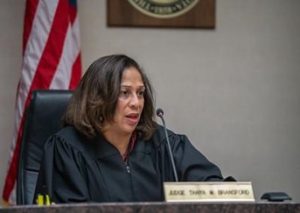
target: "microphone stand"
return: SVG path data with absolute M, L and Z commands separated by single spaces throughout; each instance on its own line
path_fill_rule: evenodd
M 171 162 L 173 173 L 174 174 L 175 182 L 178 182 L 178 177 L 176 169 L 173 155 L 172 150 L 170 145 L 169 136 L 168 138 L 167 130 L 164 118 L 163 117 L 163 111 L 162 109 L 158 109 L 157 112 L 157 116 L 161 118 L 163 124 L 165 136 L 166 137 L 167 145 L 169 156 Z

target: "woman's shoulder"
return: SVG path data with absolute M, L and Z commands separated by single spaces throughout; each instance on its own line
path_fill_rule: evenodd
M 71 147 L 69 148 L 74 148 L 82 152 L 86 151 L 88 147 L 92 145 L 91 139 L 88 138 L 75 129 L 73 126 L 66 126 L 61 129 L 50 137 L 49 142 L 54 144 L 57 146 L 62 146 L 60 145 Z
M 156 128 L 151 137 L 149 140 L 154 142 L 156 145 L 160 145 L 166 138 L 165 130 L 163 126 L 157 124 L 156 127 Z M 172 141 L 177 138 L 181 136 L 171 130 L 167 129 L 167 134 L 170 140 L 172 140 Z
M 81 140 L 82 136 L 73 126 L 68 126 L 64 127 L 54 134 L 53 137 L 60 139 L 68 143 L 75 143 Z

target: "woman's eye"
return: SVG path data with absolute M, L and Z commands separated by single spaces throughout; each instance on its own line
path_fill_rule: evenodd
M 129 92 L 125 90 L 123 91 L 122 92 L 121 90 L 120 95 L 126 97 L 129 95 Z
M 120 93 L 120 97 L 127 98 L 132 95 L 133 95 L 133 92 L 132 92 L 128 90 L 121 90 Z M 144 97 L 144 92 L 145 94 L 144 90 L 140 91 L 137 91 L 136 94 L 137 97 L 140 98 Z
M 145 92 L 143 91 L 139 91 L 138 94 L 139 97 L 143 97 Z

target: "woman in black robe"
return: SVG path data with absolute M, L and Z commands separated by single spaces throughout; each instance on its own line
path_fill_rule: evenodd
M 83 202 L 123 202 L 146 201 L 164 201 L 163 182 L 175 180 L 167 149 L 166 140 L 163 128 L 155 123 L 153 97 L 152 90 L 149 80 L 136 61 L 124 55 L 111 55 L 100 58 L 90 65 L 73 95 L 69 104 L 63 120 L 65 127 L 49 138 L 44 147 L 44 153 L 35 194 L 47 193 L 54 203 Z M 224 180 L 218 167 L 206 159 L 190 142 L 186 136 L 173 133 L 168 130 L 168 136 L 173 154 L 179 181 L 215 181 Z

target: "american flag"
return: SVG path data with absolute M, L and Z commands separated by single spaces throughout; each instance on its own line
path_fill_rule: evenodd
M 16 108 L 15 127 L 11 150 L 10 158 L 2 196 L 4 202 L 14 204 L 15 202 L 15 193 L 16 181 L 19 157 L 19 151 L 21 147 L 21 141 L 24 123 L 24 111 L 29 104 L 32 91 L 38 89 L 74 89 L 77 85 L 81 77 L 81 65 L 79 27 L 79 22 L 77 12 L 77 7 L 76 0 L 26 0 L 23 40 L 23 59 L 21 75 L 17 90 L 16 103 Z

